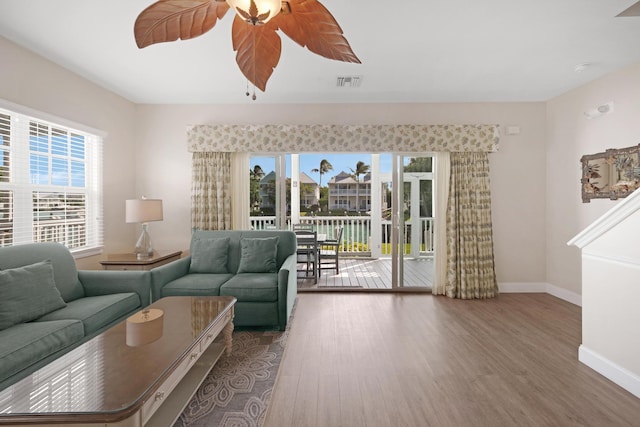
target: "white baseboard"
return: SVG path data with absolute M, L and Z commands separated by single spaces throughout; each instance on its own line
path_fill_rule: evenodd
M 580 344 L 578 356 L 579 361 L 631 393 L 640 399 L 640 377 L 624 368 L 614 363 L 595 352 Z
M 550 284 L 545 282 L 502 282 L 498 284 L 500 293 L 547 293 L 554 296 L 576 305 L 582 306 L 582 296 L 574 292 Z
M 546 293 L 547 283 L 529 282 L 498 282 L 499 290 L 502 293 Z
M 558 287 L 550 284 L 547 284 L 546 292 L 550 294 L 573 304 L 582 307 L 582 295 L 576 293 L 563 288 Z

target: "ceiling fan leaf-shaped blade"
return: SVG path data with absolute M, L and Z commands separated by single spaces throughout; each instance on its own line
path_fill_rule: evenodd
M 289 3 L 291 12 L 287 14 L 279 14 L 272 21 L 288 36 L 297 43 L 315 53 L 326 58 L 347 62 L 360 63 L 360 61 L 352 50 L 347 40 L 343 35 L 343 31 L 331 13 L 320 3 L 316 0 L 291 0 Z
M 180 39 L 184 40 L 196 37 L 205 33 L 215 26 L 217 20 L 222 18 L 230 7 L 226 2 L 214 0 L 161 0 L 154 3 L 141 12 L 137 18 L 134 27 L 134 33 L 137 45 L 141 48 L 157 43 L 173 41 Z
M 616 16 L 617 17 L 631 17 L 640 16 L 640 0 L 632 5 Z
M 237 15 L 236 15 L 233 22 L 232 29 L 233 50 L 237 51 L 236 57 L 236 61 L 243 75 L 256 87 L 264 92 L 268 81 L 279 61 L 281 52 L 281 40 L 276 31 L 277 27 L 265 25 L 250 25 Z

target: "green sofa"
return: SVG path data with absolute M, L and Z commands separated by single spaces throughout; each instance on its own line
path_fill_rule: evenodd
M 190 247 L 190 255 L 151 270 L 152 280 L 152 297 L 154 301 L 163 297 L 180 295 L 185 296 L 236 296 L 234 326 L 275 327 L 284 330 L 293 307 L 297 293 L 296 262 L 296 237 L 292 231 L 266 230 L 262 231 L 246 230 L 225 231 L 195 231 L 192 236 Z
M 0 391 L 59 357 L 149 304 L 151 279 L 149 271 L 78 271 L 73 257 L 67 248 L 57 243 L 35 243 L 0 248 Z

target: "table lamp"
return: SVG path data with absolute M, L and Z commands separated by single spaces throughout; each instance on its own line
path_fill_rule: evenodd
M 126 200 L 125 213 L 127 223 L 142 223 L 142 232 L 136 244 L 135 249 L 136 258 L 141 259 L 150 258 L 153 254 L 153 250 L 148 230 L 148 222 L 155 221 L 159 221 L 163 220 L 163 215 L 162 200 L 158 199 L 148 199 L 143 197 L 142 199 L 132 199 Z

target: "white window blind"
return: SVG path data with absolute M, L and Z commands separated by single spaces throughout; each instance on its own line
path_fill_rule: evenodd
M 20 112 L 0 108 L 0 246 L 34 242 L 60 242 L 73 252 L 90 251 L 101 248 L 103 241 L 102 212 L 102 137 Z

